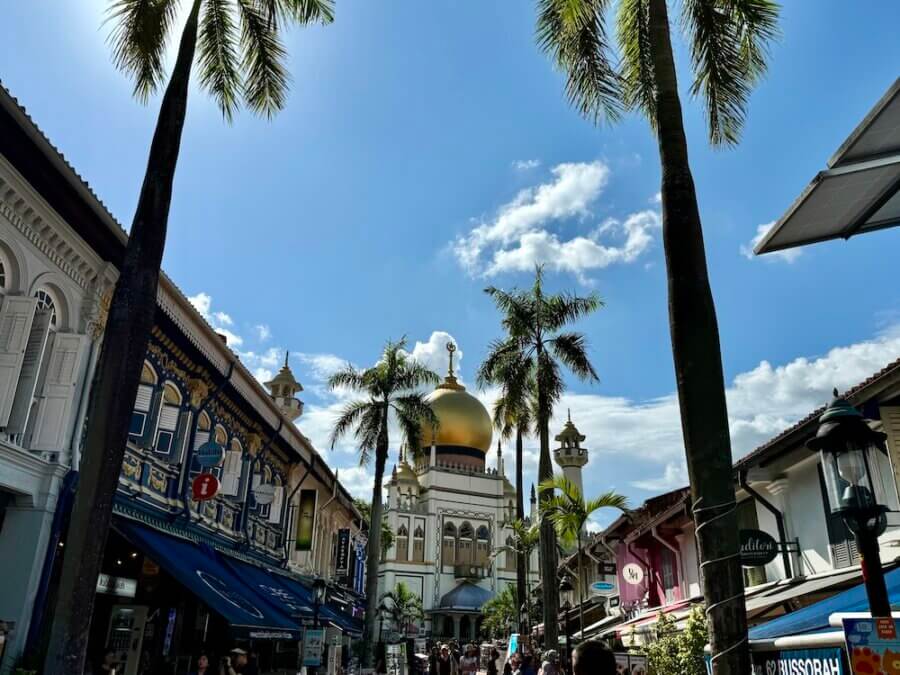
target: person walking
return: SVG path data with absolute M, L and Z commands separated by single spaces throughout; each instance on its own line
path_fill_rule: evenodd
M 461 675 L 477 675 L 479 667 L 479 659 L 477 653 L 477 647 L 473 644 L 468 644 L 465 649 L 465 655 L 461 657 L 459 664 L 459 668 Z
M 459 667 L 456 660 L 451 653 L 449 646 L 445 644 L 441 648 L 440 657 L 437 662 L 437 669 L 435 675 L 459 675 Z
M 196 662 L 196 669 L 190 673 L 192 675 L 213 675 L 213 670 L 212 672 L 209 656 L 205 652 L 201 652 L 197 657 Z
M 490 652 L 489 659 L 487 665 L 487 675 L 499 675 L 498 662 L 500 655 L 496 648 L 492 648 Z
M 573 669 L 573 675 L 616 675 L 617 667 L 614 654 L 604 643 L 594 640 L 589 640 L 579 644 L 573 651 L 572 657 Z
M 223 658 L 220 664 L 219 675 L 240 675 L 244 673 L 248 663 L 247 654 L 245 650 L 235 647 L 230 651 L 228 655 Z

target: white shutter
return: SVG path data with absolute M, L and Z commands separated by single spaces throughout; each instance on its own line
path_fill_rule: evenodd
M 237 495 L 240 481 L 242 465 L 242 453 L 239 451 L 228 451 L 225 456 L 222 484 L 222 493 L 230 496 Z
M 37 299 L 21 296 L 5 296 L 0 311 L 0 428 L 7 425 L 13 404 L 20 372 L 24 358 L 37 303 Z
M 894 478 L 898 492 L 900 492 L 900 406 L 880 406 L 880 415 L 882 422 L 882 430 L 887 436 L 887 443 L 890 462 L 893 469 Z
M 151 408 L 154 390 L 152 385 L 143 384 L 139 385 L 135 402 L 134 409 L 141 412 L 149 413 Z
M 284 487 L 280 486 L 275 486 L 274 495 L 270 508 L 269 518 L 268 519 L 270 523 L 280 524 L 282 503 L 284 498 Z
M 52 312 L 48 310 L 38 310 L 35 315 L 27 343 L 15 396 L 6 431 L 11 434 L 17 434 L 25 431 L 39 379 L 40 370 L 46 354 Z
M 159 429 L 170 431 L 175 431 L 177 428 L 180 412 L 178 407 L 169 405 L 163 405 L 159 417 Z
M 59 450 L 65 447 L 65 438 L 74 401 L 81 360 L 87 340 L 86 336 L 74 334 L 57 334 L 55 336 L 38 411 L 35 433 L 32 449 L 39 450 Z
M 210 432 L 206 431 L 197 431 L 194 438 L 194 444 L 193 449 L 195 453 L 203 444 L 209 441 L 210 436 Z

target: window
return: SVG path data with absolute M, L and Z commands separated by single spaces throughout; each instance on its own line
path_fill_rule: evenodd
M 470 523 L 464 521 L 459 530 L 459 535 L 456 560 L 458 564 L 466 564 L 473 562 L 473 544 L 474 532 Z
M 241 443 L 237 438 L 233 438 L 227 451 L 225 457 L 223 464 L 222 493 L 229 496 L 235 496 L 239 494 L 243 467 L 243 449 Z
M 414 531 L 413 544 L 413 551 L 412 560 L 415 562 L 424 562 L 424 528 L 419 524 Z
M 442 565 L 452 565 L 456 564 L 456 548 L 457 530 L 453 523 L 449 522 L 445 524 L 443 531 L 442 556 Z
M 676 561 L 674 553 L 667 548 L 661 548 L 660 555 L 661 579 L 665 594 L 665 600 L 668 605 L 676 600 L 675 596 L 677 583 L 676 578 Z
M 189 475 L 192 478 L 203 472 L 211 473 L 221 481 L 224 460 L 217 466 L 207 468 L 201 467 L 196 458 L 196 452 L 199 448 L 210 440 L 213 435 L 212 431 L 213 427 L 210 417 L 205 412 L 201 412 L 198 417 L 194 436 L 193 449 L 193 453 Z M 217 425 L 215 429 L 215 438 L 217 441 L 224 438 L 225 431 L 222 427 Z
M 513 549 L 515 545 L 513 538 L 511 536 L 506 538 L 506 545 L 507 549 L 505 552 L 505 570 L 510 571 L 516 570 L 517 562 L 517 556 Z
M 490 536 L 488 528 L 482 525 L 477 529 L 475 556 L 475 563 L 482 566 L 486 566 L 490 549 Z
M 37 300 L 37 310 L 45 310 L 50 311 L 50 327 L 55 329 L 57 321 L 57 306 L 51 294 L 46 289 L 38 289 L 34 296 Z
M 261 484 L 271 485 L 273 482 L 273 476 L 271 468 L 268 466 L 264 466 L 262 472 L 255 473 L 254 480 L 254 488 Z M 260 517 L 268 519 L 271 512 L 271 504 L 257 504 L 257 511 Z
M 136 437 L 142 437 L 144 434 L 148 425 L 148 420 L 152 406 L 155 386 L 157 382 L 157 377 L 152 367 L 146 361 L 143 366 L 139 385 L 134 406 L 129 432 L 130 435 Z
M 175 441 L 181 409 L 182 398 L 180 392 L 172 383 L 166 382 L 163 387 L 162 402 L 158 419 L 157 430 L 153 448 L 156 453 L 169 455 L 175 447 Z
M 6 290 L 7 278 L 7 273 L 5 261 L 0 257 L 0 290 Z
M 406 525 L 401 525 L 397 532 L 396 552 L 395 559 L 404 562 L 408 560 L 409 536 Z

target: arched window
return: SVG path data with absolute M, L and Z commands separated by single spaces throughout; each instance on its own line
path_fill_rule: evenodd
M 157 376 L 151 365 L 145 361 L 143 365 L 129 430 L 129 435 L 137 439 L 144 436 L 149 426 L 148 422 L 152 406 Z
M 444 526 L 442 538 L 442 565 L 452 565 L 456 564 L 456 552 L 457 530 L 453 523 L 447 522 Z
M 243 469 L 243 449 L 240 441 L 236 438 L 232 438 L 223 463 L 222 494 L 230 496 L 237 496 L 240 492 L 240 486 Z
M 395 556 L 396 560 L 405 562 L 408 560 L 409 538 L 408 530 L 406 525 L 402 525 L 398 528 L 395 548 L 396 552 Z
M 514 546 L 514 541 L 511 536 L 506 538 L 506 545 L 507 549 L 504 554 L 505 558 L 504 562 L 505 562 L 504 568 L 508 571 L 514 571 L 516 568 L 516 560 L 517 556 L 513 550 Z
M 171 382 L 167 382 L 163 385 L 162 398 L 158 419 L 156 435 L 153 446 L 155 452 L 168 455 L 174 450 L 176 445 L 175 440 L 179 422 L 182 397 L 178 389 Z
M 212 431 L 212 423 L 210 418 L 207 413 L 201 412 L 198 416 L 194 435 L 193 450 L 193 455 L 191 460 L 190 477 L 193 478 L 202 471 L 211 473 L 221 480 L 221 467 L 204 468 L 199 465 L 196 456 L 197 450 L 211 439 Z
M 273 474 L 271 468 L 267 464 L 258 469 L 254 475 L 253 484 L 254 489 L 262 484 L 269 485 L 273 485 Z M 263 518 L 269 518 L 272 504 L 260 504 L 254 499 L 258 515 Z
M 470 523 L 465 522 L 460 526 L 456 559 L 458 564 L 464 564 L 473 562 L 473 547 L 474 531 Z
M 36 291 L 34 296 L 37 300 L 36 311 L 45 311 L 50 313 L 50 325 L 51 329 L 55 328 L 57 323 L 57 303 L 49 290 L 42 288 Z
M 7 290 L 7 282 L 8 278 L 7 265 L 5 258 L 3 256 L 2 252 L 0 252 L 0 291 L 4 291 Z
M 413 549 L 412 560 L 415 562 L 424 562 L 424 540 L 425 535 L 423 525 L 417 525 L 413 537 Z
M 490 550 L 490 536 L 488 528 L 482 525 L 478 528 L 476 538 L 475 563 L 482 566 L 486 566 Z

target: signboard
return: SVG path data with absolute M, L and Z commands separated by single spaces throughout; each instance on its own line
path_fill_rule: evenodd
M 845 657 L 842 648 L 819 648 L 778 651 L 751 651 L 752 675 L 850 675 L 851 671 L 847 669 Z M 711 673 L 711 657 L 707 654 L 705 658 L 707 667 L 707 673 Z M 868 671 L 868 675 L 876 675 L 877 671 Z
M 267 505 L 273 502 L 275 494 L 275 486 L 268 484 L 260 484 L 253 488 L 253 495 L 256 502 L 261 505 Z
M 844 634 L 851 667 L 849 672 L 854 675 L 863 673 L 870 674 L 885 673 L 889 675 L 900 673 L 900 640 L 898 640 L 897 620 L 891 618 L 859 619 L 844 618 L 843 622 Z
M 512 633 L 509 638 L 507 650 L 506 657 L 505 661 L 509 661 L 513 655 L 519 651 L 519 633 Z
M 644 571 L 642 567 L 635 563 L 627 563 L 622 570 L 622 576 L 625 582 L 631 585 L 640 585 L 644 579 Z
M 620 605 L 620 596 L 611 596 L 608 601 L 608 608 L 618 608 Z
M 324 649 L 325 629 L 311 629 L 307 628 L 304 633 L 303 646 L 303 666 L 320 666 Z
M 596 595 L 607 596 L 612 595 L 616 593 L 616 586 L 614 583 L 602 581 L 594 582 L 590 586 L 592 594 Z
M 349 575 L 350 569 L 350 528 L 338 529 L 336 575 L 343 577 Z
M 615 562 L 598 562 L 598 573 L 601 575 L 615 575 L 617 570 Z
M 128 578 L 116 577 L 100 573 L 97 580 L 96 592 L 108 594 L 120 597 L 133 598 L 136 596 L 137 584 L 137 580 Z
M 763 566 L 771 562 L 778 556 L 778 544 L 774 538 L 764 531 L 753 529 L 745 529 L 739 531 L 740 543 L 740 559 L 743 567 L 754 567 Z
M 204 501 L 214 498 L 219 488 L 219 481 L 213 474 L 205 473 L 201 473 L 192 481 L 192 496 L 195 501 Z
M 300 551 L 310 551 L 312 547 L 315 519 L 317 496 L 317 491 L 314 489 L 301 489 L 299 497 L 298 519 L 296 533 L 295 550 Z
M 224 447 L 212 441 L 208 441 L 200 446 L 196 451 L 194 456 L 196 461 L 199 466 L 206 468 L 217 466 L 221 463 L 224 457 Z

